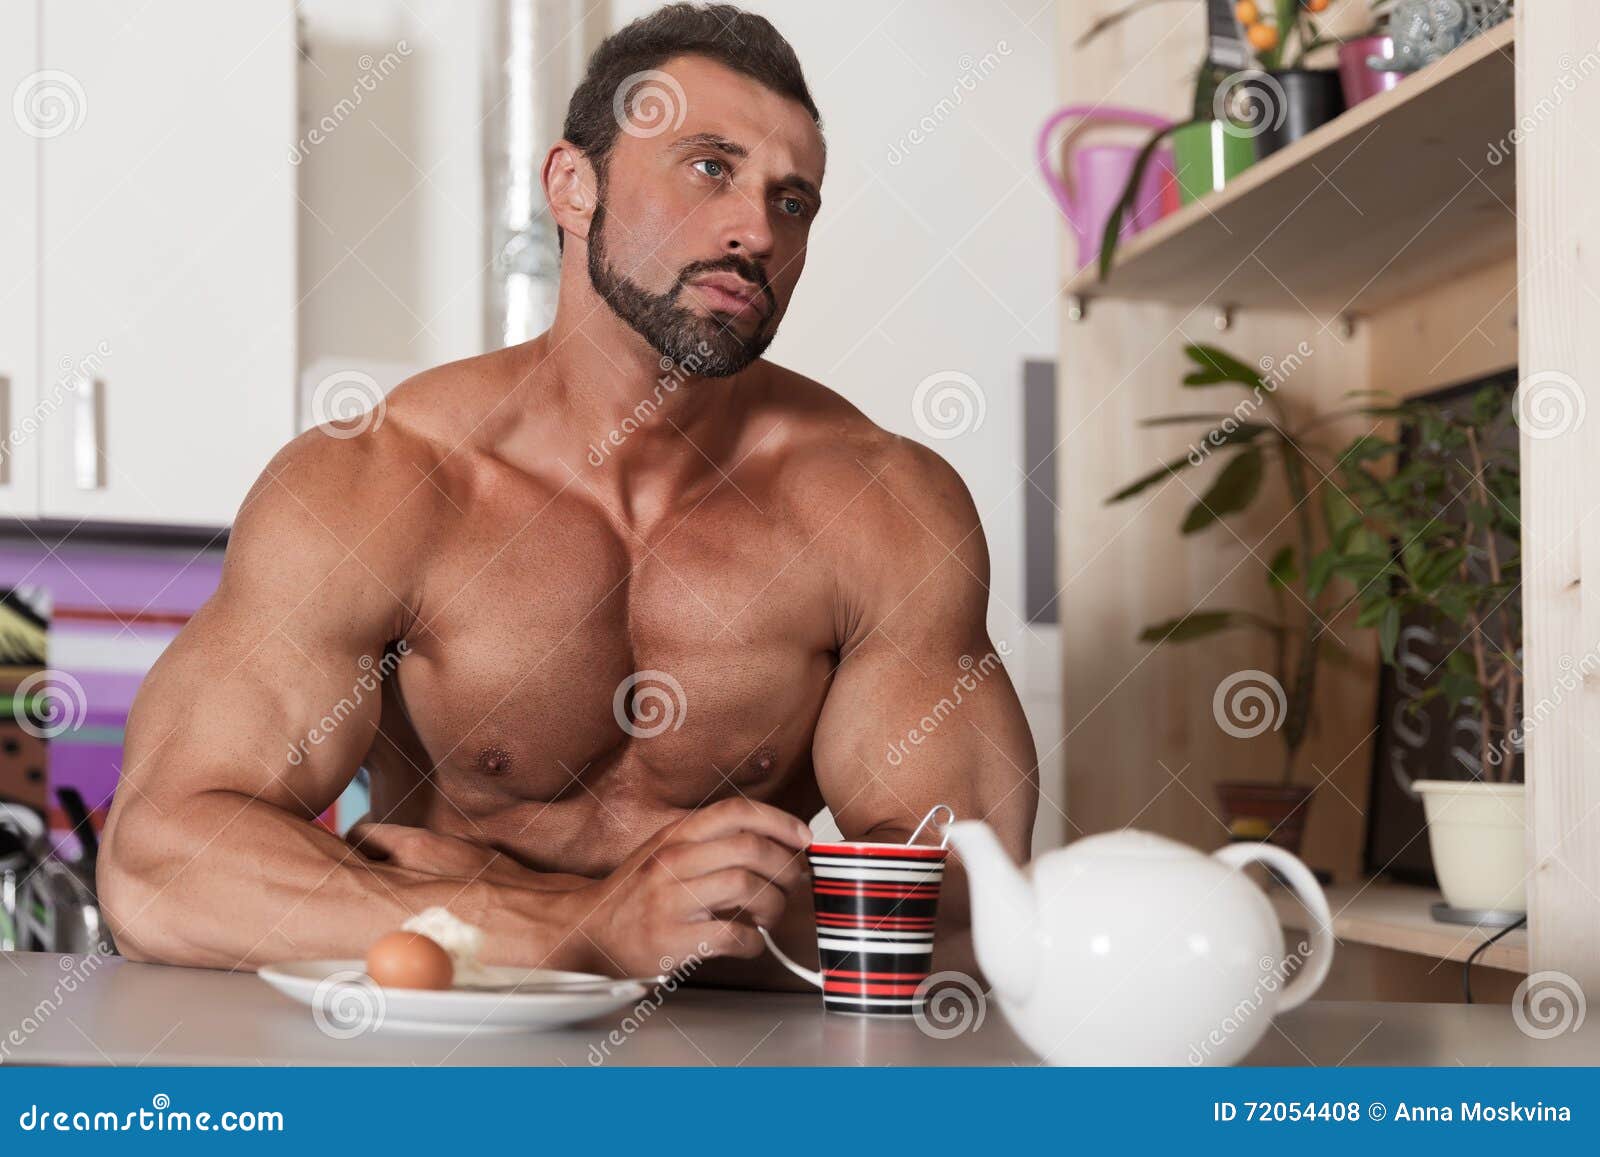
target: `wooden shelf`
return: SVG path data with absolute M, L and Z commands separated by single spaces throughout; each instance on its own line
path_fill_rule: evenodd
M 1442 898 L 1437 890 L 1379 881 L 1329 886 L 1324 889 L 1335 920 L 1333 926 L 1336 939 L 1453 961 L 1463 961 L 1496 931 L 1436 922 L 1430 915 L 1430 906 Z M 1477 959 L 1481 965 L 1522 973 L 1528 970 L 1527 931 L 1525 927 L 1509 933 Z M 1281 888 L 1274 888 L 1269 895 L 1284 927 L 1301 931 L 1310 924 L 1305 910 L 1293 896 Z
M 1080 297 L 1177 304 L 1307 309 L 1326 315 L 1367 312 L 1515 252 L 1516 234 L 1514 47 L 1514 22 L 1508 20 L 1383 94 L 1369 100 L 1248 170 L 1223 190 L 1186 207 L 1121 245 L 1110 279 L 1101 283 L 1092 264 L 1069 281 L 1065 292 Z M 1493 147 L 1505 155 L 1498 165 L 1489 161 Z

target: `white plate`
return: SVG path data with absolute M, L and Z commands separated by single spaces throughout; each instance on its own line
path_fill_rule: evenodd
M 361 960 L 315 960 L 263 966 L 257 974 L 275 989 L 308 1006 L 319 1029 L 335 1039 L 355 1037 L 374 1031 L 392 1031 L 466 1034 L 540 1031 L 602 1015 L 640 1000 L 648 993 L 645 984 L 582 973 L 489 966 L 482 967 L 483 984 L 501 986 L 580 981 L 597 983 L 597 989 L 578 992 L 488 992 L 460 986 L 449 990 L 380 989 L 366 974 Z

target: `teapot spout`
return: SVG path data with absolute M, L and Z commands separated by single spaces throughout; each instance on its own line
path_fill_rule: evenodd
M 1033 993 L 1038 965 L 1037 914 L 1033 886 L 1013 862 L 989 826 L 980 820 L 953 823 L 946 830 L 968 873 L 972 905 L 972 933 L 976 957 L 988 980 L 1002 997 L 1014 1003 L 1025 1003 Z

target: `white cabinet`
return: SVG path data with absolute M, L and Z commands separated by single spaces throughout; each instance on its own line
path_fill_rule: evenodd
M 30 517 L 38 512 L 38 455 L 40 439 L 35 422 L 28 422 L 36 407 L 38 369 L 37 139 L 32 131 L 47 131 L 48 121 L 41 119 L 36 130 L 30 118 L 48 116 L 50 92 L 42 86 L 37 65 L 37 12 L 31 3 L 9 7 L 0 19 L 0 96 L 6 99 L 14 115 L 0 121 L 0 517 Z
M 293 435 L 296 367 L 296 171 L 290 159 L 296 132 L 296 24 L 290 0 L 170 0 L 133 6 L 117 0 L 51 0 L 5 8 L 0 40 L 8 76 L 19 67 L 8 58 L 17 21 L 37 34 L 36 69 L 56 83 L 65 120 L 22 144 L 37 172 L 37 381 L 13 390 L 10 426 L 16 432 L 22 404 L 41 411 L 31 504 L 42 518 L 184 526 L 225 526 L 268 458 Z M 30 497 L 13 481 L 3 512 L 20 513 Z M 9 185 L 13 171 L 9 153 L 0 166 Z

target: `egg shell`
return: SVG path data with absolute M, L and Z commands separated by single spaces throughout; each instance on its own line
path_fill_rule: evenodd
M 373 981 L 383 988 L 439 990 L 449 989 L 453 982 L 453 966 L 449 955 L 437 942 L 419 933 L 398 931 L 384 935 L 370 947 L 366 960 L 366 971 Z

